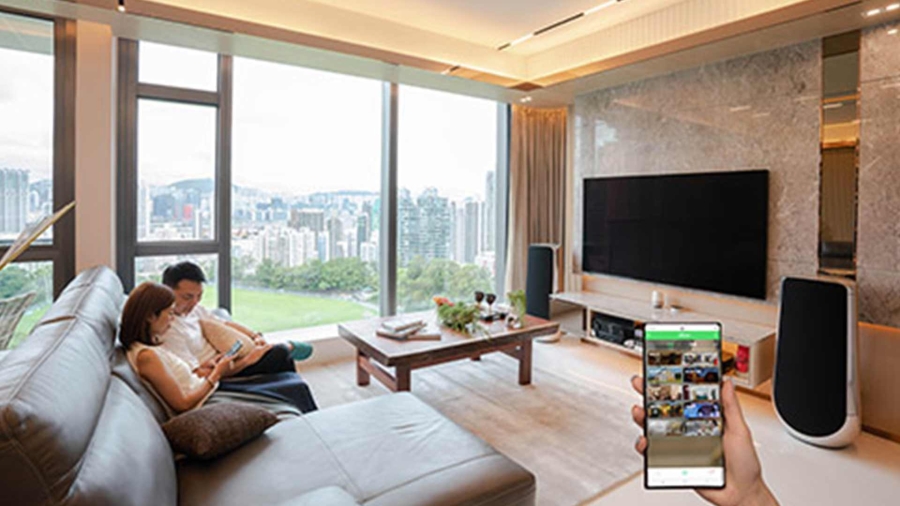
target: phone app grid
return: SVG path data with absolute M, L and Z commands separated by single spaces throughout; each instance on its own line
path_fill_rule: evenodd
M 660 437 L 698 437 L 721 436 L 722 418 L 720 404 L 720 367 L 717 343 L 709 342 L 652 342 L 653 348 L 647 350 L 647 397 L 648 435 Z

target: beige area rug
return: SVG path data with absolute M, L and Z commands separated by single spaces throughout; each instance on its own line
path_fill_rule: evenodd
M 507 357 L 496 354 L 483 357 L 481 362 L 461 361 L 412 372 L 413 393 L 514 460 L 530 470 L 537 476 L 539 505 L 576 505 L 592 500 L 640 471 L 643 463 L 632 447 L 638 431 L 630 421 L 630 403 L 604 391 L 603 387 L 563 372 L 557 373 L 534 367 L 532 385 L 522 387 L 517 384 L 517 362 Z M 374 379 L 369 387 L 356 387 L 354 362 L 343 362 L 301 371 L 314 390 L 320 408 L 386 394 L 387 390 Z

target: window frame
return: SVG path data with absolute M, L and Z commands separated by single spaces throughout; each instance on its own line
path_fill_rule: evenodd
M 76 23 L 68 19 L 52 17 L 3 8 L 0 13 L 33 18 L 52 22 L 54 31 L 53 138 L 52 145 L 53 209 L 58 210 L 75 199 L 75 141 Z M 51 244 L 36 243 L 24 251 L 13 263 L 53 262 L 53 295 L 54 301 L 69 281 L 75 277 L 75 220 L 76 207 L 53 225 L 53 239 Z M 5 241 L 0 243 L 0 257 L 7 252 L 11 244 Z
M 128 292 L 135 286 L 135 259 L 148 256 L 172 256 L 190 254 L 215 254 L 218 258 L 218 306 L 232 310 L 231 240 L 232 182 L 231 164 L 233 97 L 233 57 L 219 54 L 218 92 L 203 91 L 138 82 L 139 46 L 138 41 L 119 39 L 119 49 L 117 150 L 117 199 L 119 211 L 117 215 L 117 270 Z M 138 242 L 137 237 L 137 153 L 138 99 L 150 99 L 217 107 L 216 162 L 216 212 L 214 240 L 201 240 Z M 398 106 L 400 98 L 399 84 L 385 81 L 382 85 L 382 133 L 379 246 L 379 311 L 382 316 L 396 315 L 397 299 L 398 169 Z M 509 136 L 510 108 L 508 104 L 497 103 L 497 178 L 495 188 L 497 205 L 495 226 L 498 241 L 495 262 L 495 289 L 497 294 L 504 294 L 508 232 L 509 164 Z
M 139 82 L 139 41 L 118 39 L 118 60 L 117 155 L 117 270 L 127 292 L 135 286 L 135 261 L 140 257 L 188 255 L 217 255 L 218 306 L 231 310 L 231 235 L 230 231 L 231 211 L 231 144 L 232 56 L 218 54 L 217 88 L 215 92 Z M 138 155 L 138 102 L 143 99 L 172 103 L 212 107 L 216 108 L 215 185 L 215 233 L 213 240 L 139 241 L 137 235 Z

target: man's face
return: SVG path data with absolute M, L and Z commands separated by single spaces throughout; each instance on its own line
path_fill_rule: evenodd
M 199 282 L 187 280 L 181 280 L 173 290 L 175 294 L 176 299 L 174 308 L 176 313 L 181 315 L 185 315 L 191 312 L 196 305 L 201 301 L 203 293 L 203 285 Z

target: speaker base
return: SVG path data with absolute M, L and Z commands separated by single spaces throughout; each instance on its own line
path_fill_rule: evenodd
M 826 436 L 816 437 L 801 433 L 790 426 L 778 415 L 780 419 L 790 435 L 803 442 L 817 446 L 826 448 L 837 449 L 845 447 L 853 443 L 861 431 L 861 421 L 859 417 L 855 415 L 848 416 L 843 426 L 836 433 Z
M 547 344 L 557 343 L 561 340 L 563 332 L 561 330 L 550 336 L 543 337 L 534 339 L 537 342 Z

